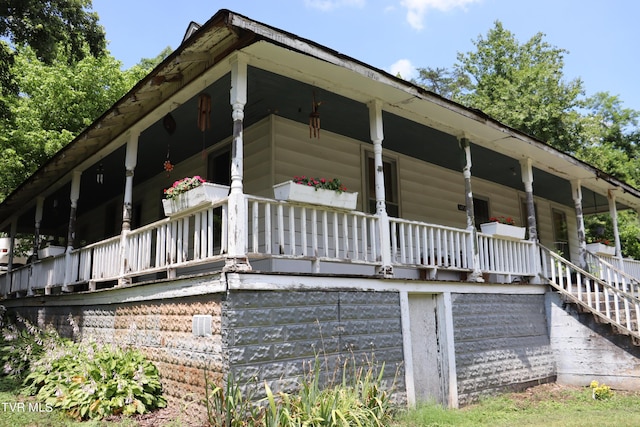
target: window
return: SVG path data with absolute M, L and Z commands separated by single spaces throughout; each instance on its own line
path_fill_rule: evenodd
M 385 193 L 387 215 L 398 218 L 400 214 L 399 205 L 397 171 L 396 160 L 383 157 L 383 166 Z M 366 199 L 368 206 L 368 211 L 375 214 L 376 208 L 375 179 L 375 166 L 373 153 L 367 151 L 365 167 L 367 180 L 366 195 Z
M 554 239 L 554 246 L 556 250 L 560 251 L 562 256 L 569 259 L 570 255 L 569 237 L 567 221 L 565 212 L 556 209 L 552 209 L 552 216 Z
M 476 229 L 480 230 L 480 224 L 489 222 L 490 215 L 489 214 L 489 203 L 488 199 L 484 198 L 474 197 L 473 200 L 474 212 L 474 216 Z
M 208 157 L 207 180 L 217 184 L 230 185 L 231 181 L 230 172 L 231 174 L 231 155 L 229 146 L 228 146 L 220 150 L 213 151 Z

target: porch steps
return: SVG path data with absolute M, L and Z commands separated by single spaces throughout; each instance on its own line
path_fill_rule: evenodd
M 593 317 L 595 322 L 602 325 L 609 325 L 612 332 L 616 335 L 627 336 L 633 345 L 640 348 L 640 337 L 637 333 L 633 333 L 633 330 L 638 330 L 638 321 L 637 316 L 634 311 L 631 311 L 629 316 L 631 326 L 630 330 L 627 326 L 627 321 L 626 316 L 622 315 L 619 320 L 619 322 L 613 321 L 601 313 L 605 313 L 605 309 L 597 311 L 585 306 L 586 305 L 578 303 L 577 295 L 570 299 L 563 295 L 563 300 L 566 304 L 570 304 L 574 305 L 579 313 L 591 314 Z
M 640 299 L 624 289 L 630 289 L 620 282 L 606 281 L 582 269 L 539 244 L 543 265 L 543 271 L 540 275 L 546 282 L 560 293 L 564 302 L 575 306 L 579 313 L 591 313 L 596 323 L 610 325 L 615 335 L 628 336 L 633 346 L 640 346 Z M 625 276 L 623 272 L 617 272 L 619 277 Z

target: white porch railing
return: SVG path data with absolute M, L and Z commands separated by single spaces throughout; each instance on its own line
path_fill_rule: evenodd
M 617 266 L 620 264 L 618 259 L 614 257 L 599 257 L 587 251 L 587 267 L 590 273 L 619 290 L 629 293 L 636 298 L 640 298 L 640 284 L 636 276 L 628 273 L 626 269 L 627 265 L 624 265 L 625 269 L 624 272 Z
M 251 196 L 247 196 L 248 223 L 247 228 L 247 254 L 292 258 L 307 258 L 368 263 L 380 263 L 380 241 L 378 220 L 376 216 L 356 211 L 343 211 L 320 206 L 304 206 L 276 200 Z
M 126 236 L 126 265 L 122 269 L 123 263 L 121 237 L 118 236 L 74 250 L 70 254 L 70 267 L 67 274 L 67 263 L 66 254 L 41 260 L 10 272 L 11 289 L 6 288 L 6 277 L 0 278 L 0 286 L 4 293 L 25 293 L 59 286 L 115 280 L 125 277 L 164 271 L 223 258 L 227 248 L 226 226 L 227 220 L 227 210 L 226 201 L 221 201 L 204 209 L 181 216 L 167 218 L 129 232 Z
M 470 250 L 473 246 L 471 242 L 471 233 L 466 230 L 414 221 L 394 218 L 390 218 L 391 240 L 391 252 L 392 262 L 397 265 L 414 265 L 430 267 L 440 267 L 462 269 L 471 269 L 472 260 Z
M 534 276 L 538 274 L 536 255 L 536 243 L 525 240 L 512 240 L 496 236 L 478 233 L 479 267 L 480 271 L 509 276 Z
M 9 273 L 12 284 L 8 293 L 20 292 L 25 293 L 46 288 L 85 283 L 92 284 L 165 271 L 170 278 L 175 269 L 189 267 L 197 264 L 222 261 L 227 251 L 227 205 L 225 199 L 200 210 L 167 218 L 134 230 L 125 235 L 127 253 L 123 257 L 121 236 L 115 237 L 74 250 L 69 255 L 70 269 L 65 255 L 44 259 Z M 380 225 L 377 216 L 356 211 L 338 210 L 321 206 L 302 205 L 246 195 L 246 253 L 253 258 L 266 257 L 359 263 L 377 265 L 382 262 L 381 250 Z M 512 276 L 537 276 L 539 268 L 539 261 L 535 243 L 527 241 L 516 241 L 478 233 L 478 266 L 473 266 L 473 234 L 468 230 L 389 217 L 391 263 L 397 266 L 467 270 L 478 269 L 482 272 L 506 276 L 510 282 Z M 0 290 L 6 290 L 6 278 L 0 278 Z M 601 271 L 606 271 L 604 263 Z

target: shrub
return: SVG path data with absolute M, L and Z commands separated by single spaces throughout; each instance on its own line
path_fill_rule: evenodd
M 18 316 L 17 320 L 22 324 L 21 328 L 0 316 L 0 326 L 2 330 L 0 336 L 0 359 L 3 364 L 3 375 L 17 379 L 24 379 L 25 392 L 32 395 L 48 406 L 65 410 L 76 419 L 100 418 L 113 414 L 126 414 L 143 413 L 166 405 L 157 369 L 142 353 L 134 349 L 123 349 L 113 346 L 100 346 L 96 343 L 78 344 L 62 338 L 52 329 L 44 331 Z
M 166 401 L 162 396 L 162 388 L 156 367 L 137 350 L 105 346 L 100 347 L 95 343 L 84 345 L 67 343 L 47 353 L 32 368 L 31 373 L 24 379 L 27 390 L 45 404 L 65 410 L 73 417 L 79 419 L 93 418 L 98 419 L 114 414 L 131 415 L 135 413 L 142 413 L 166 406 Z

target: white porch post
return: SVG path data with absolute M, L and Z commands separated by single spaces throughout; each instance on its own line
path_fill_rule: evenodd
M 38 259 L 38 255 L 40 235 L 40 229 L 43 216 L 44 201 L 44 197 L 38 196 L 36 200 L 35 225 L 34 236 L 33 255 L 34 259 Z
M 467 230 L 470 232 L 471 240 L 469 247 L 471 248 L 471 264 L 472 272 L 469 277 L 469 281 L 484 282 L 479 265 L 480 265 L 477 232 L 475 225 L 474 207 L 473 200 L 473 194 L 471 184 L 471 171 L 472 163 L 470 145 L 470 140 L 465 137 L 459 138 L 460 147 L 464 156 L 463 174 L 465 183 L 465 202 L 466 208 Z
M 576 213 L 579 248 L 579 266 L 583 269 L 587 270 L 586 249 L 586 238 L 582 200 L 581 180 L 571 180 L 572 194 Z
M 375 181 L 376 211 L 376 215 L 378 216 L 381 248 L 380 247 L 382 265 L 378 274 L 388 277 L 393 276 L 393 268 L 391 264 L 391 248 L 390 227 L 388 215 L 386 209 L 385 193 L 384 172 L 382 156 L 382 142 L 384 138 L 383 127 L 381 101 L 375 100 L 369 103 L 370 136 L 373 143 L 374 153 Z
M 537 223 L 535 213 L 535 209 L 533 193 L 533 180 L 532 161 L 529 157 L 520 161 L 521 167 L 521 175 L 525 190 L 526 197 L 527 219 L 527 224 L 529 235 L 529 240 L 538 242 L 537 227 Z
M 616 200 L 615 189 L 609 189 L 607 194 L 608 198 L 610 215 L 612 222 L 614 236 L 615 248 L 615 256 L 618 260 L 619 263 L 618 267 L 623 271 L 623 265 L 621 249 L 621 245 L 618 226 L 618 220 L 617 213 Z
M 237 55 L 231 59 L 231 81 L 230 102 L 232 107 L 233 129 L 231 168 L 231 187 L 228 199 L 228 250 L 224 270 L 229 271 L 246 271 L 251 269 L 246 253 L 246 243 L 247 223 L 245 199 L 243 191 L 243 130 L 244 108 L 247 101 L 247 65 L 244 58 Z
M 118 282 L 119 285 L 124 285 L 129 283 L 129 279 L 125 279 L 125 275 L 129 267 L 128 262 L 129 255 L 128 252 L 128 237 L 131 227 L 133 188 L 133 181 L 135 168 L 137 164 L 137 157 L 139 132 L 133 129 L 129 134 L 126 148 L 125 163 L 125 184 L 123 204 L 122 225 L 120 237 L 120 276 Z
M 70 292 L 69 284 L 73 281 L 71 252 L 74 247 L 75 234 L 76 218 L 77 204 L 80 194 L 80 183 L 82 172 L 83 171 L 75 170 L 72 176 L 70 196 L 70 213 L 67 240 L 67 245 L 65 255 L 65 266 L 64 283 L 62 289 L 63 292 Z
M 15 239 L 17 232 L 17 217 L 12 220 L 10 228 L 10 240 L 9 255 L 7 267 L 7 271 L 5 275 L 5 286 L 4 290 L 3 295 L 6 296 L 11 293 L 12 280 L 12 276 L 11 272 L 13 268 L 13 263 L 15 247 Z
M 520 161 L 521 171 L 521 176 L 525 191 L 527 215 L 527 228 L 529 235 L 529 241 L 534 242 L 532 257 L 533 266 L 532 267 L 535 271 L 536 275 L 530 279 L 530 283 L 538 283 L 538 276 L 542 268 L 538 246 L 537 222 L 535 208 L 533 189 L 533 174 L 532 161 L 529 157 Z
M 40 242 L 40 229 L 43 216 L 44 201 L 44 197 L 38 196 L 36 200 L 35 225 L 34 237 L 33 252 L 33 259 L 37 260 Z M 32 291 L 33 284 L 32 275 L 33 269 L 30 269 L 30 274 L 29 274 L 27 295 L 33 295 L 33 289 Z

